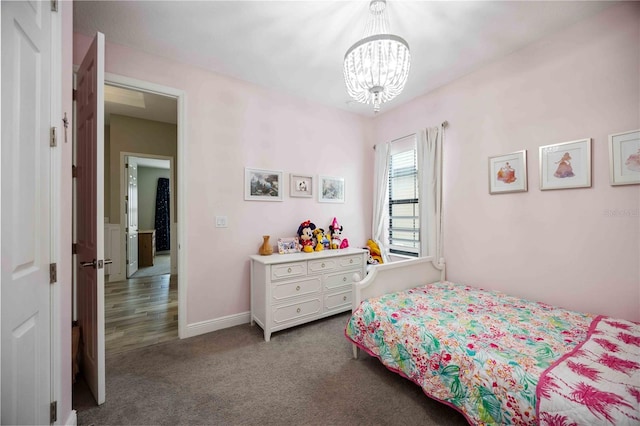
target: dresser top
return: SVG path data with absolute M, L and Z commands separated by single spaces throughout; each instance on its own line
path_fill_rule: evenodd
M 332 257 L 349 255 L 360 254 L 367 252 L 367 249 L 349 247 L 345 249 L 340 249 L 316 251 L 309 253 L 304 252 L 285 254 L 280 254 L 276 252 L 273 254 L 268 256 L 256 255 L 251 255 L 250 258 L 254 261 L 264 264 L 274 264 L 292 262 L 307 260 L 312 260 Z

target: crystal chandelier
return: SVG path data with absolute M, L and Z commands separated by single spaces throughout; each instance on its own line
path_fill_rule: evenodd
M 380 105 L 394 98 L 403 91 L 410 68 L 410 53 L 408 44 L 403 38 L 389 33 L 389 21 L 386 11 L 386 0 L 371 0 L 369 7 L 370 15 L 365 30 L 363 38 L 348 49 L 344 59 L 344 76 L 349 95 L 358 102 L 369 104 L 373 103 L 375 113 L 380 112 Z

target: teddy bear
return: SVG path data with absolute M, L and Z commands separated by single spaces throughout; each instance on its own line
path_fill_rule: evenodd
M 317 226 L 308 220 L 301 223 L 299 227 L 297 232 L 303 252 L 313 252 L 313 232 Z

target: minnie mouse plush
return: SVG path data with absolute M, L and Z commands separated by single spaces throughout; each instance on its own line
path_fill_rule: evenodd
M 349 247 L 348 239 L 344 238 L 343 240 L 342 235 L 343 227 L 339 224 L 336 218 L 334 217 L 332 222 L 329 227 L 331 235 L 331 241 L 330 245 L 331 249 L 341 249 Z
M 307 252 L 314 252 L 313 245 L 314 247 L 313 238 L 313 232 L 317 226 L 308 220 L 302 223 L 301 223 L 298 229 L 297 234 L 299 237 L 300 242 L 302 246 L 302 251 Z

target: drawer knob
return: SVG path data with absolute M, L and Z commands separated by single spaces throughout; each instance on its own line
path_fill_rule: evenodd
M 299 308 L 297 308 L 296 312 L 299 313 L 301 312 L 301 309 Z
M 346 282 L 347 280 L 347 278 L 345 277 L 343 277 L 343 282 Z
M 300 285 L 296 286 L 296 291 L 299 291 L 300 290 L 300 286 L 298 286 Z
M 350 259 L 350 263 L 353 263 L 353 259 Z
M 287 270 L 288 273 L 291 273 L 292 269 L 289 267 Z
M 343 301 L 346 301 L 347 300 L 347 296 L 343 296 Z
M 325 267 L 325 263 L 322 263 L 321 266 L 323 269 Z

